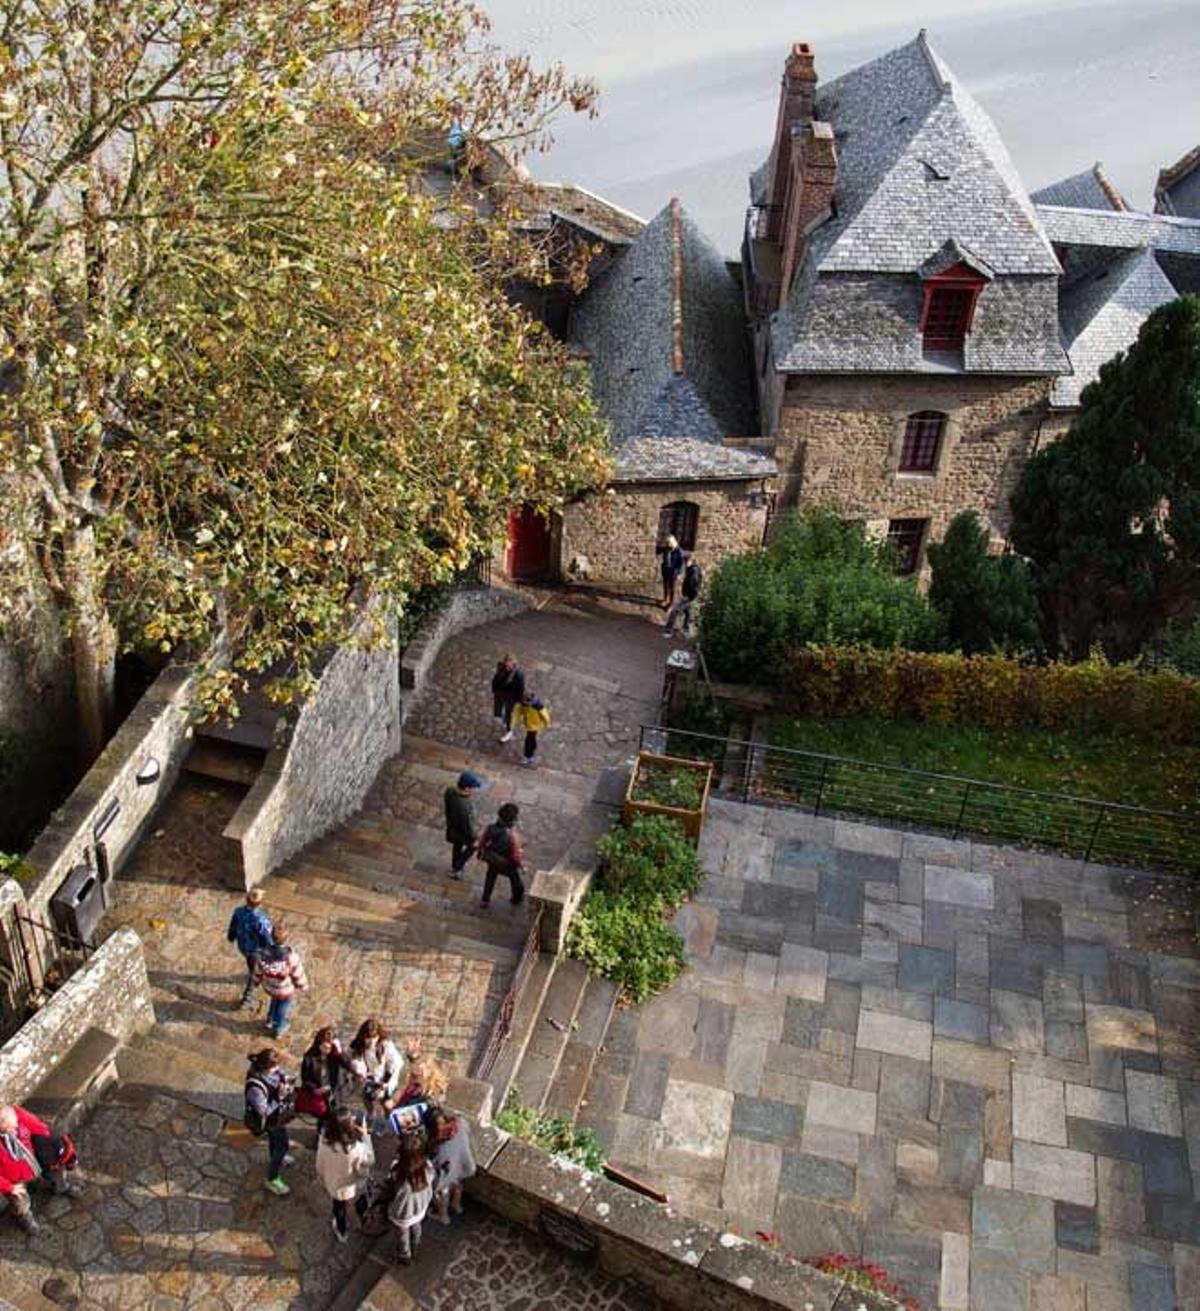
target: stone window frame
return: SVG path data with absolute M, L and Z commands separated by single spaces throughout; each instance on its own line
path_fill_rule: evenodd
M 930 532 L 931 519 L 927 517 L 906 517 L 902 518 L 888 518 L 886 540 L 901 557 L 897 573 L 903 576 L 911 576 L 920 571 L 923 553 Z
M 926 479 L 935 478 L 940 471 L 950 429 L 951 416 L 945 409 L 923 408 L 905 413 L 896 452 L 894 472 L 899 476 Z M 940 421 L 932 457 L 928 467 L 905 465 L 905 456 L 911 437 L 914 443 L 921 441 L 927 434 L 914 434 L 910 431 L 915 424 L 927 424 L 935 418 Z
M 894 426 L 893 440 L 889 456 L 891 474 L 895 481 L 927 484 L 936 480 L 946 468 L 959 434 L 958 416 L 949 409 L 933 405 L 925 406 L 893 412 Z M 933 467 L 927 471 L 905 469 L 901 467 L 907 430 L 909 422 L 915 416 L 934 413 L 942 415 L 944 420 Z
M 676 499 L 659 506 L 658 537 L 659 550 L 663 548 L 668 534 L 674 535 L 683 550 L 695 550 L 699 535 L 700 515 L 700 506 L 697 502 L 685 499 Z

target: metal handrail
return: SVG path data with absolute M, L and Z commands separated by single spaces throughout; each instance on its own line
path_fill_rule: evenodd
M 485 1043 L 471 1069 L 471 1078 L 486 1080 L 491 1075 L 503 1044 L 511 1029 L 513 1017 L 522 992 L 540 952 L 540 936 L 542 909 L 540 905 L 535 908 L 512 980 L 504 996 Z
M 648 733 L 660 745 L 665 734 L 707 745 L 704 755 L 712 757 L 714 744 L 724 751 L 742 752 L 747 762 L 755 751 L 764 771 L 769 763 L 794 764 L 797 776 L 803 768 L 812 770 L 813 776 L 805 791 L 816 793 L 811 802 L 790 801 L 773 794 L 770 799 L 785 804 L 810 805 L 815 815 L 830 810 L 826 795 L 835 769 L 861 771 L 923 785 L 938 784 L 954 789 L 955 814 L 953 821 L 940 824 L 912 805 L 908 817 L 894 800 L 883 813 L 898 821 L 951 830 L 955 837 L 970 831 L 986 836 L 997 827 L 994 816 L 990 828 L 971 821 L 970 804 L 985 795 L 1029 803 L 1043 811 L 1047 822 L 1069 823 L 1055 808 L 1068 807 L 1086 819 L 1087 840 L 1065 843 L 1039 836 L 1035 844 L 1082 851 L 1085 860 L 1091 858 L 1103 829 L 1115 830 L 1110 843 L 1119 844 L 1121 836 L 1140 837 L 1153 849 L 1156 841 L 1150 829 L 1154 824 L 1166 825 L 1199 853 L 1181 864 L 1184 869 L 1200 868 L 1200 816 L 1025 787 L 998 782 L 834 755 L 660 726 L 643 725 L 640 740 L 644 749 Z M 756 794 L 756 779 L 748 767 L 740 772 L 739 799 L 748 803 Z M 834 803 L 833 809 L 846 813 L 880 814 L 879 807 L 859 807 Z M 1007 839 L 1018 843 L 1030 840 L 1019 833 L 1005 833 Z M 1180 864 L 1172 855 L 1160 856 L 1175 868 Z M 843 788 L 851 785 L 842 779 Z

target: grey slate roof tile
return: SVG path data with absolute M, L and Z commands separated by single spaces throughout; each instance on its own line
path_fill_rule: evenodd
M 1051 404 L 1062 407 L 1078 406 L 1083 389 L 1098 377 L 1101 365 L 1132 344 L 1146 318 L 1160 306 L 1174 299 L 1175 292 L 1149 248 L 1122 254 L 1114 263 L 1063 292 L 1060 302 L 1062 335 L 1073 369 L 1072 375 L 1057 380 L 1051 394 Z
M 1038 211 L 1047 234 L 1056 245 L 1133 250 L 1148 246 L 1159 250 L 1200 258 L 1200 220 L 1129 211 L 1118 212 L 1058 206 L 1038 205 Z
M 1093 167 L 1048 185 L 1032 193 L 1030 198 L 1037 205 L 1077 207 L 1103 211 L 1115 211 L 1128 206 L 1114 204 L 1114 196 L 1119 196 L 1114 186 L 1104 173 L 1102 165 L 1098 162 Z
M 685 213 L 681 215 L 683 374 L 674 372 L 674 239 L 671 206 L 666 206 L 582 296 L 572 318 L 570 338 L 590 354 L 594 395 L 603 414 L 610 420 L 616 452 L 616 481 L 694 478 L 749 479 L 768 477 L 777 470 L 773 461 L 750 450 L 722 447 L 724 436 L 744 437 L 756 434 L 752 373 L 741 291 L 720 254 Z
M 1068 368 L 1058 338 L 1054 301 L 1059 262 L 994 125 L 921 34 L 917 39 L 825 85 L 817 92 L 816 115 L 833 124 L 839 156 L 834 216 L 813 231 L 786 307 L 771 324 L 775 362 L 785 372 L 943 372 L 947 370 L 1025 374 L 1060 373 Z M 981 295 L 962 359 L 954 364 L 923 355 L 918 330 L 922 292 L 920 275 L 944 256 L 954 242 L 993 277 Z

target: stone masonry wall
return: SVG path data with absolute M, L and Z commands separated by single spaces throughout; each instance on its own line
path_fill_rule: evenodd
M 140 840 L 162 800 L 169 795 L 190 742 L 190 708 L 197 676 L 191 667 L 169 666 L 154 681 L 60 810 L 56 811 L 26 856 L 34 872 L 25 889 L 32 915 L 47 919 L 49 901 L 73 866 L 94 861 L 95 826 L 115 801 L 120 809 L 101 837 L 114 876 Z M 152 759 L 159 763 L 158 778 L 147 784 L 138 784 L 136 775 Z
M 141 940 L 130 928 L 119 929 L 101 945 L 88 962 L 52 995 L 50 999 L 0 1050 L 0 1103 L 22 1102 L 57 1065 L 89 1028 L 100 1029 L 122 1042 L 151 1028 L 155 1020 Z
M 775 456 L 780 468 L 780 509 L 804 501 L 828 499 L 848 513 L 878 522 L 881 529 L 893 518 L 929 519 L 926 541 L 939 539 L 950 519 L 965 508 L 978 509 L 994 543 L 1003 540 L 1009 524 L 1008 498 L 1030 453 L 1035 449 L 1050 384 L 1048 379 L 955 376 L 949 377 L 802 377 L 790 381 L 781 417 Z M 907 416 L 918 410 L 940 410 L 949 415 L 934 474 L 897 472 Z
M 690 483 L 613 486 L 604 493 L 588 497 L 563 508 L 560 562 L 565 573 L 574 555 L 587 556 L 591 580 L 638 585 L 657 595 L 659 587 L 659 558 L 655 552 L 660 510 L 675 501 L 692 501 L 699 507 L 696 543 L 697 558 L 709 570 L 725 555 L 744 552 L 761 544 L 766 522 L 766 508 L 753 508 L 748 502 L 748 493 L 759 490 L 762 484 L 732 483 Z
M 472 587 L 455 591 L 441 610 L 420 629 L 401 655 L 400 670 L 401 687 L 406 692 L 418 692 L 425 676 L 434 663 L 444 641 L 466 629 L 512 617 L 531 607 L 529 599 L 522 593 L 504 588 Z
M 258 777 L 224 831 L 224 836 L 241 844 L 246 888 L 257 885 L 268 873 L 357 810 L 384 762 L 400 750 L 401 730 L 400 683 L 394 619 L 389 621 L 390 641 L 364 649 L 351 644 L 338 648 L 323 671 L 315 692 L 301 708 L 286 745 L 270 752 Z

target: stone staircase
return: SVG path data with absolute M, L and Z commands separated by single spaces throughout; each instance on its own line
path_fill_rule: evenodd
M 559 960 L 543 955 L 532 975 L 514 1017 L 514 1024 L 491 1077 L 498 1107 L 511 1092 L 522 1104 L 568 1120 L 576 1119 L 594 1064 L 601 1050 L 616 1006 L 617 990 L 614 984 L 591 974 L 580 962 L 564 958 Z
M 196 725 L 191 748 L 182 767 L 191 774 L 249 787 L 257 777 L 274 743 L 277 726 L 281 717 L 280 708 L 254 692 L 244 698 L 239 717 L 230 721 L 219 720 Z

